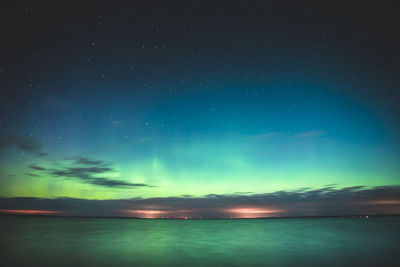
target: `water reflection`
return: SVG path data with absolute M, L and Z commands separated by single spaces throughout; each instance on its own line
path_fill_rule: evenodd
M 397 250 L 399 249 L 400 239 L 398 234 L 399 218 L 341 219 L 281 219 L 259 220 L 146 220 L 124 219 L 91 219 L 2 216 L 0 221 L 2 262 L 7 266 L 27 265 L 48 266 L 90 265 L 103 266 L 117 265 L 122 266 L 173 266 L 182 265 L 215 266 L 315 265 L 353 265 L 358 264 L 375 265 L 395 263 Z

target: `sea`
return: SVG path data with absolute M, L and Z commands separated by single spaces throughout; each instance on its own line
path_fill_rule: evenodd
M 33 216 L 0 216 L 0 266 L 185 266 L 400 266 L 400 217 L 391 216 L 387 217 L 306 218 L 274 219 L 190 220 L 106 218 L 76 218 Z

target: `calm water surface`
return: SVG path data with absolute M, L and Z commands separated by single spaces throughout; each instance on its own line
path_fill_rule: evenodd
M 400 265 L 400 217 L 387 217 L 363 219 L 282 219 L 260 220 L 155 220 L 75 218 L 1 216 L 0 221 L 0 232 L 1 266 L 150 266 L 332 266 L 377 266 Z

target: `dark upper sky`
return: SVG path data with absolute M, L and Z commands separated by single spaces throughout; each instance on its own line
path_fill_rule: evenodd
M 211 194 L 245 194 L 249 197 L 283 190 L 318 189 L 334 184 L 338 188 L 364 186 L 368 188 L 399 185 L 400 133 L 399 20 L 394 0 L 381 3 L 353 2 L 344 4 L 303 1 L 87 1 L 83 3 L 71 1 L 8 1 L 0 11 L 1 28 L 0 57 L 0 198 L 21 197 L 99 199 L 194 197 L 201 202 Z M 238 204 L 233 200 L 229 207 L 237 208 Z

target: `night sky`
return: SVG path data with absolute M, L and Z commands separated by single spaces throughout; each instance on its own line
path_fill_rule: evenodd
M 400 50 L 400 21 L 394 1 L 368 3 L 352 1 L 342 5 L 317 1 L 87 1 L 80 3 L 73 1 L 7 1 L 0 11 L 0 212 L 11 213 L 105 216 L 162 217 L 247 217 L 343 215 L 400 213 Z

